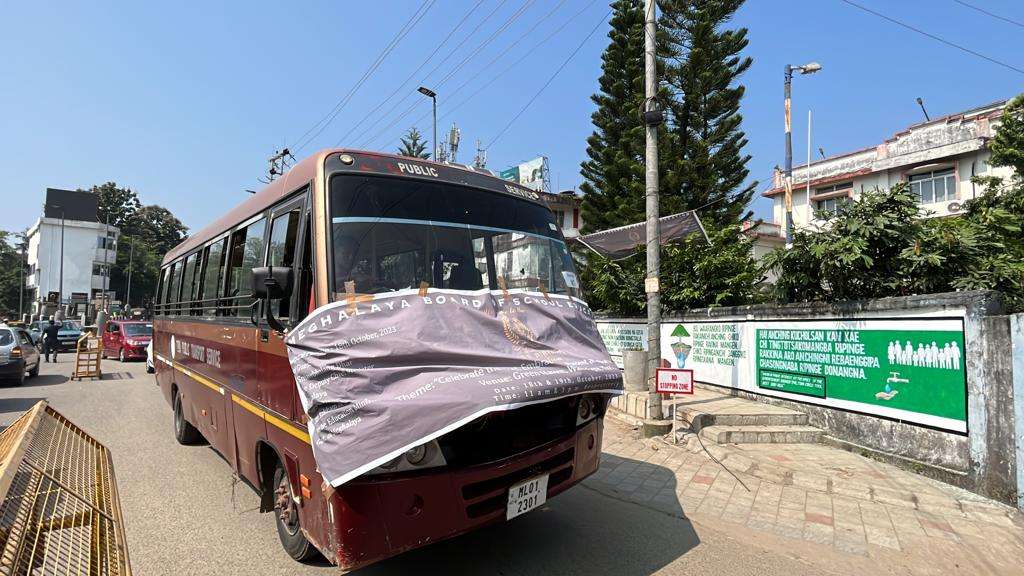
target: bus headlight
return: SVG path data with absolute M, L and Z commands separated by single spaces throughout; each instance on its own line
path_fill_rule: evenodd
M 437 440 L 432 441 L 422 444 L 408 450 L 403 454 L 368 472 L 367 475 L 385 474 L 405 472 L 443 466 L 447 464 Z
M 427 447 L 425 444 L 414 447 L 405 453 L 405 458 L 411 465 L 418 465 L 426 458 L 427 452 Z
M 602 402 L 600 396 L 594 395 L 583 395 L 580 399 L 577 409 L 576 425 L 579 426 L 593 419 L 598 416 L 602 409 Z

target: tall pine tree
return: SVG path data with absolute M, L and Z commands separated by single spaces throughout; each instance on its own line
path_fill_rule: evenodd
M 662 15 L 660 19 L 659 50 L 666 59 L 664 78 L 676 97 L 668 101 L 674 143 L 678 148 L 673 159 L 674 184 L 686 210 L 706 206 L 699 211 L 702 219 L 725 225 L 750 217 L 747 208 L 756 190 L 757 182 L 744 183 L 750 171 L 745 167 L 751 157 L 742 152 L 747 140 L 741 128 L 740 102 L 745 88 L 735 82 L 750 66 L 753 60 L 740 54 L 748 44 L 746 28 L 729 29 L 725 28 L 744 0 L 661 0 Z
M 423 140 L 421 134 L 416 127 L 412 127 L 408 131 L 405 136 L 401 138 L 401 144 L 397 152 L 399 155 L 425 159 L 429 158 L 430 154 L 427 150 L 427 142 Z
M 612 4 L 613 15 L 610 21 L 609 44 L 602 57 L 602 74 L 599 80 L 600 92 L 591 97 L 598 109 L 591 115 L 595 130 L 588 140 L 587 154 L 589 159 L 581 164 L 583 202 L 582 206 L 583 232 L 589 233 L 636 221 L 643 212 L 643 172 L 642 161 L 644 152 L 643 129 L 637 113 L 643 101 L 643 13 L 641 0 L 617 0 Z

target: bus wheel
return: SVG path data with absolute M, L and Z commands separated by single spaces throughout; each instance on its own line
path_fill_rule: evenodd
M 272 486 L 275 490 L 274 510 L 278 535 L 284 549 L 293 559 L 301 561 L 309 559 L 316 555 L 317 551 L 305 537 L 301 531 L 298 507 L 291 495 L 292 493 L 288 477 L 283 466 L 278 464 L 274 473 Z
M 197 429 L 189 423 L 187 421 L 184 416 L 180 394 L 175 391 L 173 400 L 174 424 L 175 437 L 179 444 L 185 445 L 189 445 L 197 443 L 201 436 Z

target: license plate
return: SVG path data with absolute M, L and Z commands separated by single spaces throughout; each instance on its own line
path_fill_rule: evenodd
M 546 501 L 546 495 L 549 475 L 545 474 L 512 486 L 509 490 L 506 518 L 508 520 L 543 505 Z

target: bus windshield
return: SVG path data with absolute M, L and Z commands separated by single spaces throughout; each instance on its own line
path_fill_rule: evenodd
M 569 253 L 549 210 L 542 206 L 506 195 L 444 183 L 375 176 L 335 175 L 330 182 L 330 196 L 333 254 L 333 292 L 379 293 L 420 287 L 423 281 L 432 287 L 465 290 L 519 288 L 562 294 L 577 295 L 578 284 Z

